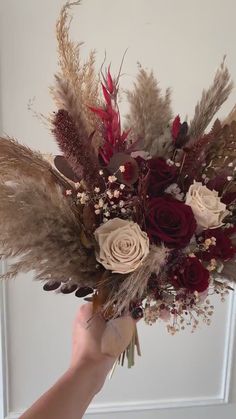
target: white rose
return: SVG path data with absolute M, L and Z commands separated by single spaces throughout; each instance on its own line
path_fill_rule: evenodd
M 97 261 L 103 265 L 108 270 L 110 270 L 114 273 L 126 274 L 134 271 L 138 268 L 149 253 L 149 240 L 147 234 L 141 230 L 138 224 L 131 221 L 114 218 L 103 224 L 95 230 L 95 238 L 99 245 L 99 250 L 96 255 Z
M 221 202 L 220 198 L 217 191 L 208 189 L 207 187 L 200 182 L 194 182 L 190 187 L 186 195 L 186 204 L 191 206 L 193 212 L 198 226 L 198 231 L 205 229 L 212 228 L 216 228 L 222 226 L 223 222 L 222 222 L 229 212 L 226 208 L 225 204 Z

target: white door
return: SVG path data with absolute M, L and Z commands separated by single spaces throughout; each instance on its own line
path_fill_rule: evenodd
M 74 10 L 73 36 L 86 41 L 85 51 L 95 47 L 97 51 L 98 69 L 103 60 L 105 47 L 108 61 L 112 61 L 114 72 L 118 70 L 125 49 L 129 47 L 123 67 L 122 86 L 126 88 L 133 83 L 137 61 L 154 70 L 163 88 L 173 86 L 173 104 L 175 113 L 192 115 L 194 107 L 203 87 L 209 84 L 216 68 L 225 52 L 232 75 L 236 78 L 235 27 L 236 4 L 234 0 L 200 0 L 196 1 L 182 0 L 176 2 L 169 0 L 84 0 L 82 6 Z M 173 337 L 167 334 L 164 325 L 159 324 L 149 327 L 143 324 L 139 325 L 140 337 L 143 355 L 132 370 L 118 367 L 112 380 L 107 382 L 104 389 L 91 406 L 86 417 L 97 419 L 154 419 L 196 419 L 200 417 L 210 419 L 233 419 L 236 415 L 236 378 L 234 340 L 236 309 L 236 297 L 232 294 L 224 304 L 213 298 L 215 313 L 211 327 L 203 325 L 194 335 L 187 331 Z M 0 419 L 16 419 L 42 392 L 46 390 L 67 367 L 70 353 L 71 324 L 79 303 L 75 297 L 43 292 L 41 283 L 32 282 L 32 275 L 28 274 L 1 286 L 0 297 Z M 0 0 L 0 89 L 1 133 L 13 136 L 32 147 L 45 152 L 56 153 L 56 147 L 49 132 L 27 108 L 28 101 L 35 96 L 34 108 L 46 115 L 54 109 L 47 88 L 52 82 L 57 66 L 56 45 L 54 33 L 54 26 L 63 0 Z M 235 93 L 221 113 L 229 111 L 236 99 Z M 122 108 L 125 114 L 125 102 Z

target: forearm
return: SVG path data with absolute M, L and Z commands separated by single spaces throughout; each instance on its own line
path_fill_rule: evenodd
M 82 363 L 76 367 L 70 368 L 49 391 L 48 391 L 24 414 L 22 415 L 20 419 L 81 419 L 87 408 L 93 398 L 103 385 L 107 374 L 109 370 L 109 366 L 103 366 L 98 364 L 88 363 Z

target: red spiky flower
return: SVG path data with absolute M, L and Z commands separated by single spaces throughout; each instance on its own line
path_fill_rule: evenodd
M 108 164 L 111 158 L 115 153 L 120 152 L 125 150 L 126 146 L 125 142 L 128 136 L 130 131 L 122 131 L 121 126 L 120 115 L 118 106 L 117 102 L 118 84 L 118 80 L 113 79 L 110 72 L 110 66 L 106 72 L 106 76 L 103 77 L 102 89 L 105 102 L 104 107 L 99 108 L 91 107 L 90 106 L 90 110 L 98 115 L 102 122 L 104 143 L 100 150 L 100 154 L 105 164 Z

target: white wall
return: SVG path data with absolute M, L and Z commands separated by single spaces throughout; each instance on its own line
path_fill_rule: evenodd
M 194 107 L 203 87 L 207 87 L 212 80 L 215 70 L 225 53 L 232 76 L 236 75 L 235 24 L 236 3 L 232 0 L 200 0 L 196 1 L 182 0 L 177 1 L 163 0 L 84 0 L 82 7 L 76 8 L 72 31 L 75 38 L 86 41 L 84 52 L 96 47 L 99 67 L 103 60 L 105 48 L 113 69 L 117 72 L 124 50 L 129 47 L 123 68 L 124 75 L 121 80 L 124 88 L 131 85 L 136 73 L 137 61 L 154 70 L 163 88 L 172 86 L 174 112 L 192 117 Z M 162 324 L 151 327 L 139 324 L 143 356 L 132 371 L 118 368 L 111 382 L 107 383 L 103 392 L 98 397 L 92 410 L 97 418 L 156 418 L 185 417 L 189 419 L 201 417 L 206 418 L 234 418 L 235 406 L 231 405 L 218 407 L 169 410 L 175 406 L 214 404 L 226 402 L 229 383 L 232 341 L 235 313 L 232 299 L 224 304 L 216 304 L 216 311 L 212 327 L 203 326 L 194 336 L 187 332 L 175 337 L 168 336 Z M 54 27 L 63 0 L 0 0 L 0 89 L 2 131 L 35 148 L 53 153 L 57 151 L 51 135 L 27 109 L 29 99 L 35 97 L 35 108 L 46 115 L 54 109 L 47 88 L 52 82 L 57 63 Z M 67 366 L 70 352 L 71 323 L 79 303 L 73 296 L 59 296 L 42 292 L 41 284 L 32 282 L 30 274 L 18 278 L 7 285 L 5 291 L 5 311 L 1 308 L 7 324 L 6 342 L 8 353 L 8 406 L 3 416 L 14 418 L 49 386 Z M 222 110 L 221 116 L 228 112 L 236 100 L 235 90 L 229 101 Z M 121 109 L 127 108 L 124 102 Z

